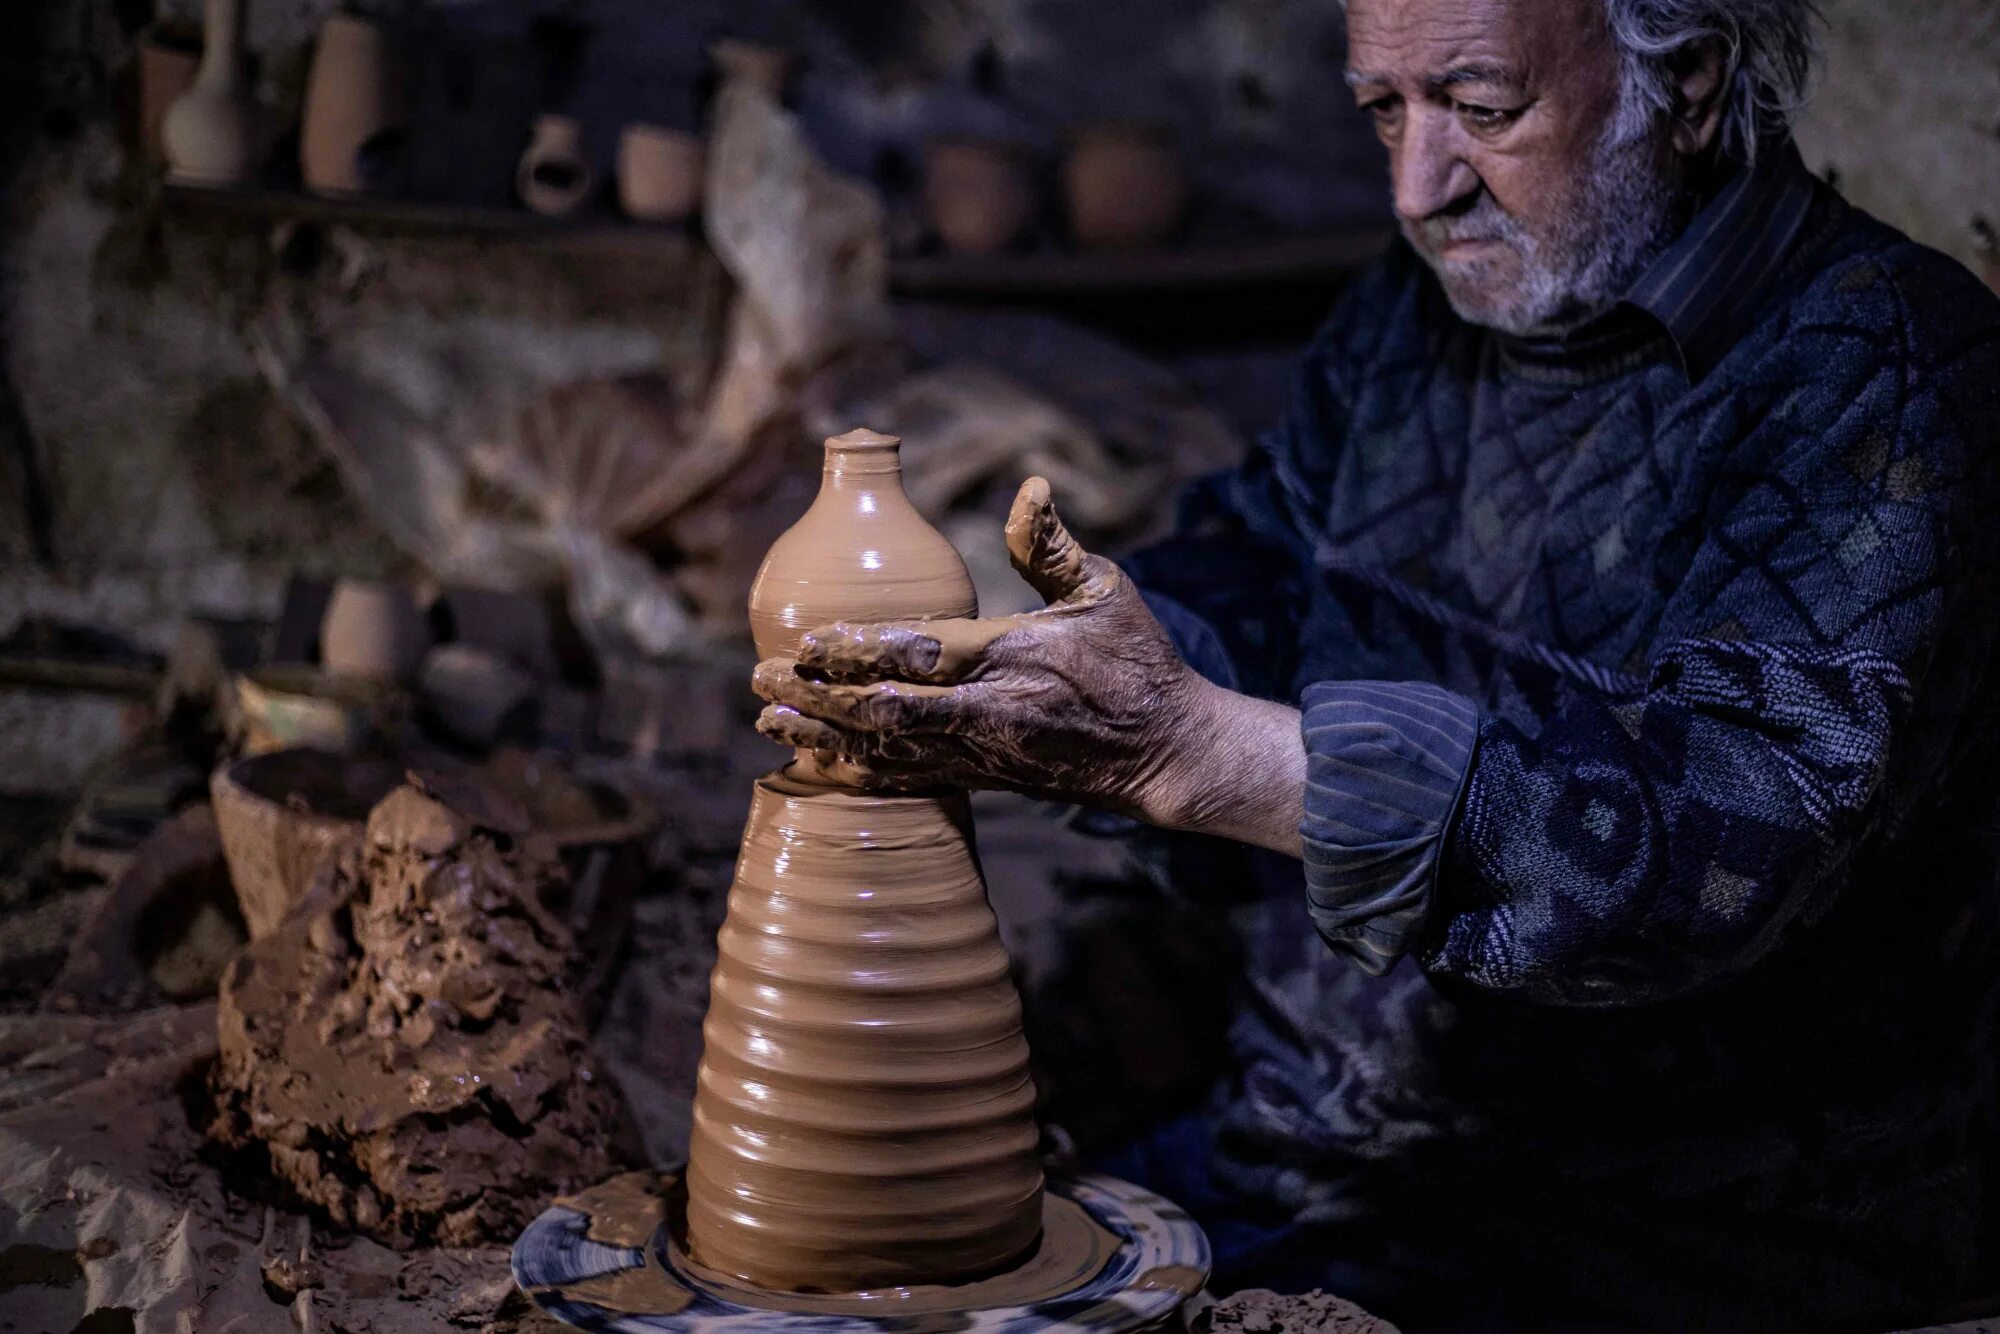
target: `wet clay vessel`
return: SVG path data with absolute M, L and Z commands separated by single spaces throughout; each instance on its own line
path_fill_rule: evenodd
M 861 428 L 826 440 L 821 489 L 805 515 L 772 546 L 753 581 L 749 601 L 751 629 L 760 658 L 795 655 L 803 632 L 839 620 L 875 620 L 971 616 L 976 614 L 976 594 L 966 566 L 948 541 L 920 515 L 903 491 L 898 438 Z
M 758 781 L 718 944 L 687 1172 L 687 1243 L 693 1262 L 766 1290 L 835 1293 L 966 1281 L 1008 1269 L 1034 1250 L 1041 1232 L 1043 1186 L 1020 1006 L 981 877 L 963 794 L 883 796 L 820 781 L 815 765 L 797 764 Z M 828 441 L 823 488 L 808 514 L 773 546 L 753 587 L 750 613 L 760 655 L 792 654 L 804 630 L 833 620 L 975 615 L 977 603 L 962 561 L 901 493 L 895 438 L 857 430 Z

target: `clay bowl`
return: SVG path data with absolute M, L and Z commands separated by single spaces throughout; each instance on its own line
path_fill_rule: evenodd
M 236 761 L 215 771 L 210 786 L 218 830 L 242 915 L 253 941 L 272 932 L 305 893 L 324 864 L 344 842 L 360 837 L 368 810 L 395 788 L 401 777 L 400 767 L 387 761 L 350 758 L 314 749 L 298 748 L 273 751 Z
M 1016 240 L 1035 216 L 1036 202 L 1032 165 L 1025 147 L 1014 144 L 968 140 L 940 140 L 928 146 L 923 198 L 928 219 L 947 249 L 958 254 L 991 254 L 1004 250 Z
M 1171 235 L 1186 206 L 1189 188 L 1172 131 L 1162 126 L 1136 122 L 1104 122 L 1081 127 L 1074 132 L 1062 173 L 1070 231 L 1077 244 L 1088 249 L 1130 249 L 1159 245 Z

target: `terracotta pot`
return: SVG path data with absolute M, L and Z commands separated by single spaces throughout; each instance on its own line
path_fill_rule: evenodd
M 168 109 L 160 132 L 172 179 L 183 183 L 214 186 L 240 184 L 250 181 L 262 165 L 266 148 L 266 115 L 251 93 L 243 52 L 244 0 L 206 0 L 204 56 L 194 84 Z
M 149 36 L 140 43 L 138 59 L 138 117 L 137 144 L 142 160 L 155 167 L 166 159 L 161 136 L 164 120 L 170 108 L 195 82 L 201 63 L 201 55 L 198 50 L 175 44 L 156 36 Z
M 234 889 L 251 940 L 270 934 L 304 896 L 315 877 L 346 840 L 359 839 L 368 810 L 399 784 L 402 772 L 391 763 L 354 761 L 312 749 L 289 749 L 240 760 L 216 770 L 209 784 L 216 820 Z
M 688 1250 L 699 1263 L 766 1288 L 844 1292 L 900 1285 L 943 1284 L 1003 1269 L 1033 1249 L 1040 1235 L 1042 1178 L 1020 1005 L 974 854 L 964 797 L 876 797 L 772 774 L 756 785 L 711 983 L 686 1176 Z
M 360 152 L 371 139 L 405 124 L 403 83 L 391 36 L 383 26 L 358 16 L 336 14 L 322 27 L 307 82 L 301 138 L 301 168 L 306 186 L 317 192 L 336 196 L 364 193 L 370 186 L 361 169 Z
M 576 119 L 567 116 L 545 115 L 537 120 L 531 140 L 520 162 L 516 186 L 525 205 L 544 216 L 564 216 L 577 210 L 588 198 L 596 183 L 594 173 L 582 150 L 582 126 Z
M 396 583 L 343 579 L 337 583 L 321 624 L 321 664 L 332 675 L 381 681 L 404 680 L 412 676 L 429 644 L 429 629 L 409 590 Z
M 1062 172 L 1068 218 L 1073 239 L 1085 248 L 1136 248 L 1161 244 L 1172 233 L 1186 206 L 1189 185 L 1170 132 L 1161 127 L 1136 124 L 1109 123 L 1086 127 L 1075 134 Z
M 618 153 L 618 187 L 621 207 L 628 217 L 644 221 L 679 222 L 693 215 L 700 204 L 705 161 L 705 146 L 700 138 L 688 132 L 647 124 L 632 124 L 622 132 Z
M 749 598 L 750 622 L 760 658 L 794 655 L 804 631 L 839 620 L 877 620 L 977 615 L 976 594 L 967 568 L 951 544 L 916 511 L 902 488 L 898 438 L 859 428 L 826 441 L 821 489 L 807 513 L 773 543 L 754 579 Z
M 960 141 L 934 143 L 929 147 L 923 197 L 927 216 L 948 250 L 959 253 L 986 254 L 1001 251 L 1011 244 L 1034 218 L 1036 200 L 1032 170 L 1026 150 L 1016 145 Z

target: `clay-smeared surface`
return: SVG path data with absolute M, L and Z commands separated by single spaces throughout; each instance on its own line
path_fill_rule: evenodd
M 264 1147 L 274 1173 L 336 1221 L 395 1244 L 418 1240 L 464 1245 L 509 1238 L 553 1195 L 601 1179 L 620 1166 L 631 1137 L 626 1109 L 595 1066 L 572 991 L 578 965 L 568 929 L 542 906 L 547 879 L 563 874 L 553 848 L 529 833 L 519 811 L 473 798 L 451 807 L 412 784 L 390 794 L 370 814 L 364 839 L 334 865 L 299 911 L 232 963 L 221 990 L 214 1137 L 228 1145 Z
M 881 797 L 773 775 L 757 783 L 713 974 L 687 1176 L 689 1248 L 696 1263 L 761 1288 L 837 1293 L 882 1287 L 953 1283 L 1002 1271 L 1034 1250 L 1042 1220 L 1042 1182 L 1020 1006 L 975 859 L 963 797 Z

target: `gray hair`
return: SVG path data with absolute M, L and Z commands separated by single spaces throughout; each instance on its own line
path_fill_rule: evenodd
M 1817 50 L 1818 0 L 1605 0 L 1609 28 L 1625 68 L 1620 138 L 1640 132 L 1653 117 L 1672 113 L 1675 103 L 1673 55 L 1692 44 L 1711 39 L 1721 42 L 1724 56 L 1724 106 L 1719 138 L 1723 154 L 1747 163 L 1754 162 L 1760 147 L 1782 141 L 1805 98 L 1807 81 Z
M 1693 43 L 1719 41 L 1725 59 L 1720 147 L 1725 156 L 1753 163 L 1760 148 L 1784 140 L 1805 96 L 1807 80 L 1815 53 L 1819 16 L 1815 0 L 1605 0 L 1610 31 L 1626 68 L 1626 102 L 1621 116 L 1644 121 L 1673 111 L 1676 99 L 1672 57 Z M 1638 128 L 1630 119 L 1619 128 L 1628 132 Z

